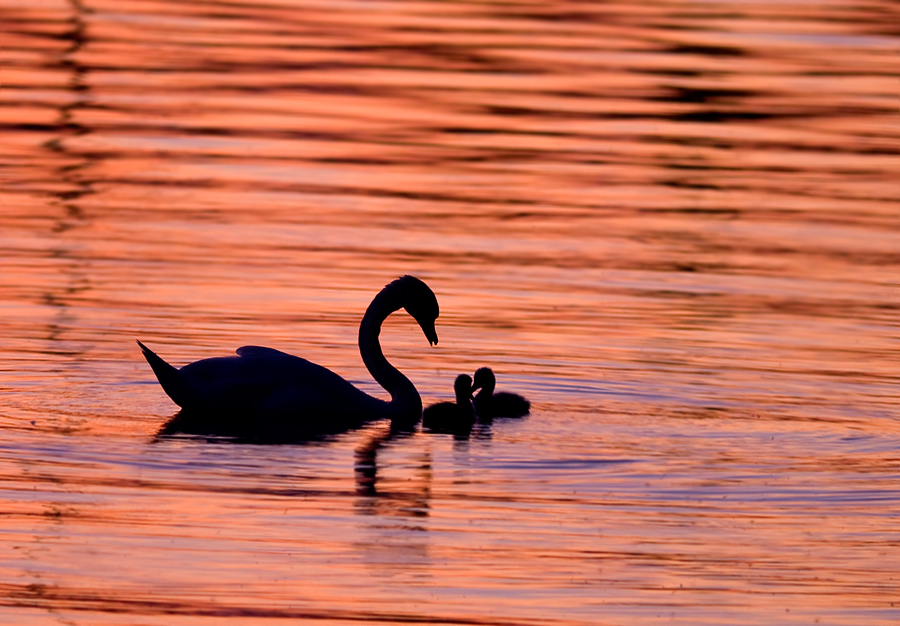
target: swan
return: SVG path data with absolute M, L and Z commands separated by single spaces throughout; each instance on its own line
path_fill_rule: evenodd
M 470 431 L 475 422 L 476 418 L 472 403 L 472 378 L 466 374 L 461 374 L 455 379 L 454 386 L 456 402 L 441 402 L 427 407 L 423 413 L 423 427 L 436 432 L 465 432 Z
M 488 367 L 482 367 L 475 372 L 473 389 L 480 389 L 474 400 L 475 411 L 479 418 L 488 419 L 496 417 L 522 417 L 530 412 L 530 402 L 520 395 L 506 392 L 494 393 L 496 381 L 493 371 Z
M 245 346 L 238 349 L 235 356 L 209 358 L 197 361 L 178 369 L 169 364 L 142 343 L 137 342 L 167 395 L 183 409 L 170 424 L 180 432 L 281 438 L 340 432 L 373 420 L 387 418 L 398 424 L 419 422 L 422 412 L 422 401 L 413 383 L 384 358 L 379 339 L 382 323 L 392 313 L 402 308 L 417 321 L 431 345 L 439 343 L 434 324 L 439 314 L 438 302 L 432 290 L 422 281 L 412 276 L 403 276 L 385 286 L 373 299 L 360 323 L 358 343 L 363 362 L 372 376 L 391 396 L 390 402 L 370 396 L 332 371 L 302 358 L 267 347 Z

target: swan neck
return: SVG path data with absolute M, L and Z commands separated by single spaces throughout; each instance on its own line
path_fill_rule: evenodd
M 359 336 L 359 347 L 361 356 L 367 369 L 373 377 L 392 397 L 388 407 L 392 418 L 416 419 L 421 415 L 422 407 L 420 395 L 411 381 L 386 360 L 380 345 L 379 337 L 382 324 L 390 314 L 402 308 L 402 303 L 393 298 L 387 289 L 377 295 L 368 308 L 360 325 Z

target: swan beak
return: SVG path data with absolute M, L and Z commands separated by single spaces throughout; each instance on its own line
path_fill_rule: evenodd
M 436 331 L 434 327 L 433 323 L 427 325 L 423 324 L 422 327 L 427 339 L 428 339 L 430 345 L 435 346 L 438 344 L 438 339 Z
M 437 345 L 438 341 L 435 325 L 436 318 L 430 318 L 423 315 L 416 316 L 411 313 L 410 314 L 417 322 L 424 333 L 431 346 Z

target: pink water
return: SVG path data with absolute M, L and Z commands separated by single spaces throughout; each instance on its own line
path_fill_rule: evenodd
M 891 2 L 396 2 L 0 1 L 0 164 L 0 624 L 410 624 L 565 626 L 661 624 L 896 624 L 900 619 L 900 331 L 900 221 L 897 6 Z M 431 349 L 409 316 L 393 315 L 381 335 L 386 355 L 415 382 L 426 403 L 451 399 L 454 376 L 489 364 L 502 388 L 530 398 L 531 416 L 479 426 L 468 440 L 422 432 L 394 439 L 380 422 L 317 444 L 270 446 L 153 435 L 175 412 L 132 341 L 138 337 L 177 365 L 251 344 L 272 346 L 325 365 L 377 395 L 355 347 L 357 326 L 368 302 L 385 283 L 406 272 L 426 280 L 440 299 L 439 346 Z

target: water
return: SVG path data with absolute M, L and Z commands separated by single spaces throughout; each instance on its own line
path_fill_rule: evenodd
M 897 8 L 892 2 L 397 3 L 2 0 L 3 78 L 0 322 L 0 622 L 7 624 L 445 624 L 554 626 L 610 624 L 896 624 L 900 619 L 900 415 L 897 366 L 900 248 L 897 100 Z M 468 440 L 422 432 L 394 437 L 382 422 L 321 442 L 277 447 L 154 435 L 175 411 L 132 342 L 138 337 L 176 365 L 257 343 L 301 354 L 378 393 L 355 349 L 357 323 L 371 298 L 385 283 L 406 272 L 425 279 L 440 299 L 439 346 L 431 349 L 408 315 L 390 317 L 381 336 L 389 359 L 412 378 L 427 403 L 451 398 L 454 375 L 490 364 L 501 388 L 519 392 L 534 403 L 530 417 L 479 426 Z

